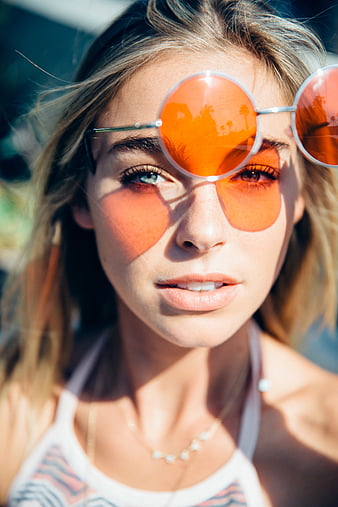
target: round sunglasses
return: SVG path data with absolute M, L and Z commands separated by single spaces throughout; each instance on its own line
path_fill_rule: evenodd
M 257 109 L 252 96 L 240 83 L 224 74 L 211 71 L 205 71 L 188 77 L 177 84 L 169 91 L 160 108 L 158 119 L 149 123 L 91 129 L 86 132 L 86 145 L 92 161 L 92 171 L 96 172 L 89 145 L 90 137 L 103 132 L 136 131 L 143 129 L 157 129 L 161 149 L 171 164 L 177 169 L 187 175 L 210 181 L 217 181 L 238 171 L 259 151 L 262 141 L 259 121 L 261 116 L 271 114 L 289 112 L 291 116 L 291 128 L 298 147 L 304 156 L 311 161 L 327 167 L 338 167 L 338 65 L 332 65 L 318 70 L 306 79 L 299 89 L 291 106 L 275 107 Z

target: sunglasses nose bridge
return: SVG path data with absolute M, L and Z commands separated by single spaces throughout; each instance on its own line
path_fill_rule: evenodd
M 296 107 L 297 106 L 294 105 L 290 106 L 275 106 L 273 107 L 256 110 L 256 113 L 258 116 L 263 115 L 273 114 L 280 113 L 289 112 L 291 113 L 296 111 Z

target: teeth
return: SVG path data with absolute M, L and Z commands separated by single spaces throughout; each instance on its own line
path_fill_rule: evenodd
M 186 289 L 192 291 L 210 291 L 215 290 L 223 286 L 223 282 L 216 282 L 208 281 L 206 282 L 191 282 L 181 283 L 177 284 L 177 287 L 182 289 Z

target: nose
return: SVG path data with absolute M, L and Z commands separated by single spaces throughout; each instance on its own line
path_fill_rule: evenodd
M 196 184 L 190 192 L 186 202 L 183 216 L 179 223 L 176 235 L 176 241 L 179 247 L 189 251 L 193 250 L 199 253 L 204 253 L 216 247 L 222 246 L 226 241 L 226 220 L 217 192 L 215 183 L 204 183 Z

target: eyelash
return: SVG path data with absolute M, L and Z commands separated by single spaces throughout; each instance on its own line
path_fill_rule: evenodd
M 268 185 L 279 179 L 280 170 L 272 167 L 259 164 L 249 164 L 237 173 L 235 175 L 232 179 L 234 181 L 240 180 L 245 182 L 250 185 Z M 263 181 L 260 181 L 252 179 L 251 181 L 242 179 L 241 177 L 246 176 L 255 176 L 256 174 L 259 178 L 262 175 L 266 177 L 267 179 Z
M 155 174 L 160 176 L 163 178 L 168 178 L 167 173 L 162 169 L 158 167 L 151 165 L 146 164 L 142 164 L 142 165 L 130 167 L 121 174 L 120 181 L 122 184 L 149 185 L 149 186 L 153 184 L 149 183 L 144 183 L 140 181 L 137 181 L 137 177 L 148 174 Z
M 246 166 L 232 177 L 230 181 L 240 181 L 248 185 L 253 190 L 256 188 L 263 188 L 270 185 L 275 181 L 279 179 L 279 175 L 280 171 L 272 167 L 259 164 L 251 164 Z M 134 166 L 129 168 L 122 173 L 120 178 L 120 182 L 125 185 L 131 184 L 135 186 L 146 187 L 156 186 L 156 182 L 152 183 L 145 183 L 136 179 L 144 175 L 154 175 L 154 174 L 166 179 L 168 178 L 167 172 L 162 169 L 162 168 L 148 164 L 141 164 L 143 165 Z M 263 175 L 266 179 L 262 181 L 251 179 L 243 179 L 244 176 L 257 176 L 259 178 Z

